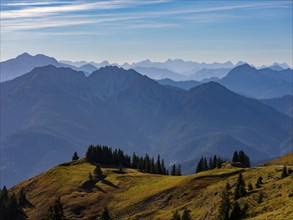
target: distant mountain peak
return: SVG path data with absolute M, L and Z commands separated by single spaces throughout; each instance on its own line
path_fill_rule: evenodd
M 32 55 L 28 54 L 30 53 L 25 52 L 21 54 L 16 57 L 32 57 Z

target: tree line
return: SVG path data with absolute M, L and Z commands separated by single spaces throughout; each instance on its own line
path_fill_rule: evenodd
M 232 161 L 234 163 L 239 163 L 244 167 L 250 167 L 250 157 L 249 159 L 248 155 L 245 154 L 244 151 L 240 150 L 239 152 L 237 151 L 236 150 L 233 154 Z
M 215 169 L 216 168 L 221 168 L 222 164 L 227 161 L 223 159 L 214 155 L 214 157 L 210 157 L 209 159 L 209 163 L 207 162 L 207 158 L 205 157 L 201 157 L 201 158 L 197 165 L 196 169 L 196 173 L 198 173 L 202 171 Z
M 155 174 L 169 175 L 169 172 L 165 165 L 165 161 L 158 154 L 157 158 L 151 157 L 147 154 L 144 157 L 138 156 L 134 153 L 133 153 L 132 157 L 129 156 L 120 149 L 113 150 L 107 146 L 98 145 L 94 146 L 95 145 L 90 145 L 86 153 L 86 160 L 91 163 L 94 164 L 112 165 L 117 166 L 128 168 L 138 169 L 142 172 L 148 173 Z M 180 165 L 176 172 L 177 175 L 181 174 Z
M 28 201 L 24 192 L 23 188 L 22 188 L 17 196 L 13 193 L 9 193 L 5 185 L 0 191 L 0 219 L 6 220 L 25 219 L 26 217 L 25 213 L 24 213 L 22 208 L 26 206 L 28 203 Z
M 196 173 L 198 173 L 202 171 L 215 169 L 216 168 L 221 168 L 223 163 L 224 163 L 227 161 L 215 155 L 213 157 L 207 158 L 202 156 L 198 163 L 196 167 Z M 237 162 L 237 166 L 246 167 L 250 167 L 250 159 L 247 154 L 243 153 L 245 152 L 241 150 L 239 152 L 237 151 L 234 152 L 232 158 L 232 164 L 236 165 Z

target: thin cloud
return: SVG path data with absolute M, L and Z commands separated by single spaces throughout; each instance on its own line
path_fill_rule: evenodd
M 192 20 L 197 23 L 208 22 L 214 22 L 216 17 L 222 20 L 231 19 L 231 16 L 217 15 L 216 12 L 230 11 L 244 9 L 262 9 L 268 7 L 286 7 L 289 3 L 288 1 L 284 1 L 276 3 L 265 3 L 261 2 L 251 3 L 244 3 L 240 5 L 236 5 L 214 6 L 198 8 L 193 7 L 173 9 L 171 10 L 162 9 L 158 11 L 144 11 L 139 13 L 135 12 L 131 13 L 127 11 L 123 13 L 119 10 L 117 14 L 115 10 L 109 14 L 104 10 L 111 9 L 116 9 L 133 7 L 135 5 L 164 3 L 170 0 L 153 0 L 140 2 L 132 0 L 113 0 L 111 1 L 101 1 L 93 3 L 86 2 L 86 3 L 75 2 L 74 4 L 66 5 L 35 7 L 31 7 L 20 9 L 3 11 L 1 15 L 2 23 L 1 21 L 2 32 L 9 32 L 25 30 L 33 30 L 47 28 L 54 28 L 79 25 L 104 24 L 115 24 L 115 22 L 123 21 L 127 21 L 125 28 L 163 28 L 174 27 L 174 19 Z M 159 23 L 154 20 L 151 24 L 149 23 L 152 19 L 168 17 L 169 16 L 173 16 L 171 21 L 169 20 L 164 23 Z M 99 11 L 99 13 L 84 14 L 78 13 L 87 11 Z M 139 24 L 131 24 L 131 21 L 139 21 Z M 59 1 L 51 1 L 52 4 Z M 49 1 L 45 1 L 44 3 L 49 3 Z M 11 3 L 15 5 L 19 3 Z
M 3 11 L 1 15 L 2 19 L 22 18 L 27 17 L 39 17 L 63 13 L 69 13 L 89 11 L 112 9 L 126 8 L 132 6 L 138 5 L 155 4 L 164 2 L 168 2 L 165 0 L 155 0 L 145 1 L 123 0 L 114 0 L 110 1 L 101 1 L 93 3 L 76 3 L 68 5 L 60 5 L 36 7 L 32 7 L 13 10 L 9 10 Z M 18 3 L 13 3 L 16 4 Z
M 0 5 L 3 6 L 38 6 L 45 5 L 62 4 L 69 4 L 73 2 L 67 1 L 68 2 L 64 1 L 49 1 L 47 2 L 23 2 L 9 3 L 5 3 Z

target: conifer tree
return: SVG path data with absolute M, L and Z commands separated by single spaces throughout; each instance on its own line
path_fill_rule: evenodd
M 237 180 L 236 187 L 234 192 L 234 196 L 235 200 L 245 195 L 246 193 L 245 185 L 245 181 L 244 181 L 242 173 L 240 172 Z
M 251 183 L 249 183 L 248 186 L 248 190 L 251 191 L 253 190 L 253 187 Z
M 227 183 L 225 188 L 221 195 L 221 200 L 219 210 L 219 219 L 222 220 L 229 220 L 229 212 L 231 208 L 230 199 L 230 195 L 229 188 L 230 190 L 230 185 Z
M 235 151 L 232 158 L 232 162 L 239 162 L 239 160 L 238 151 Z
M 242 211 L 240 207 L 238 202 L 236 201 L 234 204 L 230 217 L 231 220 L 238 220 L 242 219 Z
M 284 165 L 282 171 L 281 178 L 284 178 L 288 176 L 287 168 L 286 165 Z
M 208 168 L 210 170 L 214 169 L 213 161 L 212 158 L 210 158 Z
M 2 190 L 1 191 L 0 197 L 0 201 L 4 202 L 8 200 L 8 191 L 5 185 L 4 185 Z
M 122 174 L 124 173 L 123 168 L 120 162 L 119 167 L 119 173 Z
M 260 188 L 261 186 L 262 183 L 263 185 L 262 179 L 264 179 L 260 176 L 259 176 L 255 185 L 257 187 L 255 188 Z
M 79 159 L 79 157 L 77 153 L 78 152 L 75 152 L 72 158 L 72 161 L 75 161 Z
M 258 198 L 257 203 L 262 203 L 263 201 L 263 199 L 264 195 L 262 191 L 260 191 L 258 195 Z
M 171 219 L 172 220 L 181 220 L 180 215 L 178 211 L 179 210 L 175 210 L 173 213 L 173 215 Z
M 22 206 L 26 205 L 27 201 L 26 195 L 25 195 L 23 187 L 22 187 L 19 193 L 18 198 L 18 203 L 21 207 Z
M 213 169 L 216 168 L 217 160 L 218 160 L 216 155 L 214 155 L 213 162 Z
M 48 213 L 45 219 L 48 220 L 64 220 L 65 218 L 63 207 L 63 203 L 62 205 L 61 201 L 59 196 L 55 201 L 54 205 L 49 207 Z
M 171 171 L 171 175 L 174 176 L 176 175 L 176 165 L 174 164 L 173 163 Z
M 181 172 L 181 167 L 179 163 L 177 170 L 176 168 L 176 176 L 181 176 L 182 175 Z
M 99 179 L 103 177 L 103 173 L 101 168 L 99 164 L 97 164 L 94 171 L 95 177 L 95 178 Z
M 184 208 L 181 220 L 191 220 L 190 210 L 189 210 L 186 208 Z
M 196 169 L 196 173 L 198 173 L 204 170 L 203 163 L 204 165 L 204 160 L 202 156 L 201 158 L 197 165 Z
M 111 217 L 108 209 L 107 206 L 105 206 L 101 216 L 101 220 L 112 220 L 112 218 Z
M 160 155 L 157 156 L 156 169 L 156 174 L 161 174 L 162 173 L 161 166 Z
M 208 167 L 207 160 L 208 159 L 204 158 L 204 161 L 203 168 L 204 166 L 203 170 L 208 170 Z

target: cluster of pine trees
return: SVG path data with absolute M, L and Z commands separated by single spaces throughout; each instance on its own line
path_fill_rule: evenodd
M 86 160 L 91 163 L 96 164 L 113 165 L 127 168 L 131 168 L 138 169 L 143 172 L 149 173 L 156 174 L 168 175 L 169 173 L 165 165 L 164 159 L 161 159 L 159 154 L 155 162 L 154 157 L 150 157 L 147 153 L 144 157 L 138 156 L 134 153 L 132 156 L 132 158 L 119 149 L 112 150 L 112 148 L 105 146 L 98 145 L 96 146 L 90 145 L 86 153 Z
M 95 164 L 98 163 L 108 165 L 114 165 L 119 166 L 120 164 L 125 167 L 130 167 L 131 165 L 131 158 L 120 149 L 115 149 L 113 152 L 112 148 L 105 146 L 99 145 L 93 146 L 95 145 L 90 145 L 87 150 L 86 155 L 86 160 L 91 163 Z
M 222 193 L 221 197 L 221 201 L 219 211 L 219 219 L 222 220 L 239 220 L 244 218 L 247 214 L 248 208 L 248 204 L 244 204 L 242 208 L 241 208 L 239 204 L 238 199 L 245 195 L 246 195 L 247 192 L 245 188 L 245 182 L 241 173 L 240 172 L 236 183 L 236 187 L 235 187 L 233 196 L 234 200 L 233 203 L 230 199 L 231 192 L 230 191 L 231 187 L 230 187 L 229 183 L 227 183 L 225 188 Z
M 182 175 L 181 172 L 181 168 L 180 163 L 176 168 L 176 164 L 173 164 L 171 170 L 170 175 L 173 176 L 181 176 Z
M 238 151 L 235 151 L 232 158 L 232 162 L 235 163 L 242 163 L 240 164 L 244 167 L 250 167 L 250 160 L 248 156 L 244 153 L 245 152 L 241 150 L 241 152 L 240 150 L 238 154 Z
M 22 209 L 26 204 L 27 200 L 23 190 L 22 188 L 17 198 L 15 194 L 9 194 L 7 189 L 5 185 L 0 191 L 0 219 L 6 220 L 23 219 L 25 218 L 25 215 Z
M 209 163 L 207 162 L 207 158 L 205 157 L 201 157 L 201 158 L 197 165 L 196 169 L 196 173 L 198 173 L 202 171 L 215 169 L 216 168 L 221 168 L 222 164 L 226 161 L 222 159 L 221 158 L 216 156 L 215 154 L 214 157 L 209 158 Z
M 161 159 L 159 154 L 157 157 L 157 158 L 156 162 L 155 159 L 147 154 L 143 157 L 136 156 L 136 154 L 134 153 L 131 160 L 131 168 L 138 169 L 143 172 L 155 174 L 169 175 L 169 173 L 165 166 L 165 164 L 164 159 Z

